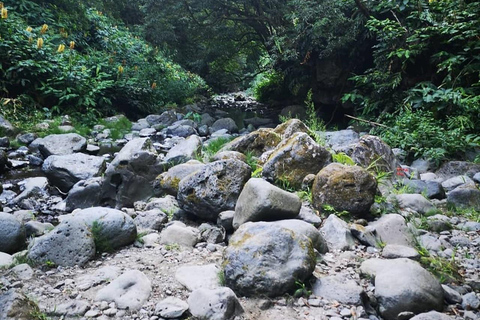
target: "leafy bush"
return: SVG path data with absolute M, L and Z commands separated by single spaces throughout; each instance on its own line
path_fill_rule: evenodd
M 258 76 L 256 80 L 252 86 L 253 92 L 256 99 L 261 102 L 266 102 L 280 98 L 285 92 L 284 79 L 282 74 L 274 71 L 269 71 L 271 72 L 264 73 Z
M 45 108 L 51 114 L 77 113 L 79 117 L 107 115 L 122 112 L 132 116 L 137 116 L 156 111 L 169 103 L 181 103 L 205 88 L 203 80 L 172 62 L 164 53 L 150 45 L 113 19 L 92 8 L 88 9 L 82 4 L 77 4 L 76 10 L 81 12 L 82 25 L 69 23 L 64 11 L 57 12 L 54 5 L 40 6 L 28 0 L 22 0 L 18 2 L 5 1 L 5 6 L 8 10 L 8 17 L 0 19 L 0 97 L 2 101 L 21 101 L 22 108 L 13 111 L 28 113 Z M 3 114 L 13 113 L 2 109 Z

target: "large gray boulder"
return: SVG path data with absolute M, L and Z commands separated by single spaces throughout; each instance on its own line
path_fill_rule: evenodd
M 251 178 L 245 185 L 237 201 L 235 208 L 235 213 L 233 221 L 233 227 L 237 228 L 242 224 L 248 221 L 269 221 L 294 218 L 299 214 L 301 206 L 301 201 L 297 195 L 283 190 L 260 178 Z
M 412 247 L 414 243 L 414 240 L 411 232 L 408 228 L 405 219 L 401 215 L 397 214 L 386 214 L 376 221 L 370 224 L 368 228 L 373 228 L 380 241 L 384 244 L 402 245 Z
M 3 252 L 11 254 L 21 250 L 25 247 L 26 243 L 26 237 L 25 228 L 23 224 L 21 223 L 12 215 L 4 212 L 0 212 L 0 252 Z
M 74 153 L 76 154 L 62 155 L 53 155 L 48 157 L 43 164 L 42 169 L 51 184 L 57 186 L 62 192 L 68 192 L 79 180 L 86 180 L 101 175 L 105 169 L 105 159 L 102 157 L 93 156 L 82 153 Z
M 166 127 L 172 124 L 178 120 L 175 111 L 171 110 L 168 110 L 159 115 L 148 115 L 146 118 L 147 123 L 151 126 L 155 127 L 156 126 L 157 128 L 162 126 Z
M 336 152 L 344 152 L 349 145 L 359 142 L 359 134 L 351 129 L 346 129 L 344 130 L 332 131 L 328 132 L 324 132 L 320 133 L 320 136 L 325 139 L 326 144 L 332 148 Z
M 405 209 L 407 208 L 415 211 L 421 214 L 424 214 L 428 212 L 436 209 L 434 205 L 428 200 L 420 194 L 400 194 L 396 195 L 396 199 L 400 208 Z
M 168 171 L 161 174 L 155 179 L 154 184 L 155 190 L 160 191 L 158 193 L 165 192 L 171 195 L 176 196 L 178 192 L 178 186 L 181 180 L 187 176 L 199 170 L 204 168 L 205 164 L 195 160 L 190 160 L 188 162 L 176 165 L 169 169 Z
M 319 145 L 307 134 L 302 132 L 294 133 L 290 138 L 282 141 L 270 155 L 268 159 L 264 164 L 262 173 L 265 178 L 271 182 L 282 181 L 286 182 L 293 187 L 298 188 L 300 187 L 305 176 L 309 174 L 316 174 L 326 165 L 331 162 L 331 154 L 324 148 Z
M 397 167 L 399 166 L 397 159 L 389 146 L 378 137 L 370 135 L 363 135 L 358 142 L 348 147 L 345 153 L 351 157 L 354 162 L 365 168 L 373 165 L 378 171 L 389 172 L 395 172 Z
M 361 269 L 362 273 L 374 278 L 375 288 L 375 295 L 378 301 L 381 315 L 387 320 L 394 320 L 398 319 L 398 314 L 402 312 L 412 312 L 416 314 L 433 310 L 442 311 L 444 302 L 444 295 L 442 286 L 436 278 L 423 268 L 421 267 L 419 263 L 409 259 L 402 258 L 390 260 L 372 259 L 362 262 Z
M 456 176 L 465 175 L 469 177 L 473 177 L 476 173 L 480 172 L 480 164 L 473 163 L 464 161 L 451 161 L 444 164 L 435 172 L 438 177 L 445 179 L 449 179 Z
M 189 309 L 191 313 L 196 319 L 212 320 L 229 320 L 241 315 L 244 311 L 234 292 L 230 288 L 222 287 L 223 288 L 211 289 L 198 289 L 192 292 L 189 297 L 188 300 Z
M 195 156 L 201 148 L 202 144 L 201 138 L 195 135 L 192 135 L 187 138 L 179 143 L 171 149 L 170 149 L 164 159 L 165 162 L 174 164 L 178 164 L 186 162 L 195 158 Z
M 105 287 L 98 291 L 95 297 L 95 301 L 100 301 L 115 302 L 117 308 L 135 311 L 139 310 L 145 303 L 148 299 L 152 290 L 151 282 L 145 274 L 138 270 L 128 270 Z
M 329 205 L 334 207 L 336 211 L 347 211 L 352 214 L 361 216 L 369 213 L 370 208 L 374 201 L 377 190 L 377 183 L 375 178 L 363 168 L 356 166 L 348 166 L 337 163 L 332 163 L 321 170 L 316 176 L 312 188 L 313 204 L 317 209 L 321 210 L 323 205 Z
M 296 281 L 303 281 L 312 274 L 316 263 L 316 257 L 311 240 L 288 229 L 270 222 L 246 222 L 232 236 L 224 255 L 224 272 L 226 285 L 231 288 L 238 294 L 247 296 L 264 295 L 272 297 L 280 295 L 294 289 Z
M 99 240 L 106 249 L 116 249 L 130 244 L 135 241 L 137 233 L 136 225 L 131 217 L 122 211 L 114 209 L 101 207 L 93 207 L 74 212 L 67 220 L 72 219 L 82 221 L 92 232 L 97 239 L 97 245 Z
M 82 180 L 76 183 L 68 193 L 66 200 L 65 198 L 66 207 L 65 211 L 70 212 L 76 209 L 82 209 L 97 206 L 101 203 L 101 197 L 102 183 L 103 181 L 101 177 L 96 177 L 86 180 Z
M 453 190 L 447 194 L 447 203 L 456 207 L 460 209 L 466 209 L 473 208 L 476 210 L 480 210 L 480 189 L 473 187 L 458 187 Z
M 102 199 L 106 201 L 109 205 L 119 208 L 127 206 L 132 206 L 135 201 L 144 200 L 152 196 L 154 192 L 152 181 L 164 170 L 163 166 L 158 159 L 157 155 L 148 138 L 141 138 L 132 140 L 126 144 L 111 163 L 105 172 L 105 180 L 102 186 Z
M 339 274 L 334 276 L 329 276 L 318 278 L 315 282 L 312 288 L 312 293 L 317 296 L 330 301 L 338 301 L 339 303 L 353 305 L 362 305 L 361 295 L 365 293 L 362 288 L 355 280 L 351 279 L 345 274 Z
M 43 138 L 38 138 L 30 144 L 29 148 L 37 149 L 40 151 L 44 158 L 46 158 L 52 155 L 67 155 L 81 152 L 85 151 L 87 146 L 87 142 L 85 138 L 75 133 L 68 133 L 66 134 L 55 134 L 49 135 Z
M 234 120 L 230 118 L 223 118 L 214 122 L 210 128 L 210 133 L 213 133 L 220 130 L 225 129 L 228 131 L 226 132 L 233 133 L 238 132 L 238 127 Z
M 273 221 L 274 224 L 290 230 L 294 232 L 297 237 L 303 237 L 310 240 L 314 248 L 320 253 L 325 253 L 329 250 L 326 242 L 319 230 L 311 224 L 301 220 L 295 219 L 288 219 L 286 220 Z
M 193 227 L 188 227 L 183 223 L 179 221 L 174 221 L 167 225 L 162 231 L 160 235 L 160 244 L 175 244 L 187 247 L 193 247 L 199 242 L 200 238 L 200 234 L 199 230 Z
M 178 193 L 177 197 L 181 208 L 201 218 L 209 220 L 216 221 L 219 213 L 226 210 L 230 210 L 234 209 L 237 200 L 245 184 L 251 175 L 251 170 L 249 166 L 241 161 L 233 160 L 222 160 L 213 162 L 208 164 L 202 169 L 191 174 L 181 180 L 179 184 Z
M 40 237 L 36 238 L 30 245 L 27 257 L 32 261 L 40 264 L 49 261 L 59 266 L 72 266 L 77 265 L 82 266 L 95 256 L 96 249 L 93 234 L 83 221 L 75 219 L 70 219 L 62 222 L 50 232 Z

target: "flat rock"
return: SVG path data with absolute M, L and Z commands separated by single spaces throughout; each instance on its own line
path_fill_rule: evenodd
M 115 302 L 118 309 L 126 309 L 134 311 L 139 310 L 145 303 L 149 297 L 152 290 L 151 282 L 145 274 L 137 270 L 128 270 L 105 287 L 98 291 L 95 297 L 95 301 L 100 301 Z
M 65 134 L 55 134 L 49 135 L 43 138 L 37 138 L 30 144 L 29 148 L 36 148 L 40 151 L 44 158 L 46 158 L 52 155 L 67 155 L 71 154 L 85 151 L 87 144 L 87 142 L 85 138 L 75 133 L 67 133 Z
M 421 214 L 425 214 L 429 211 L 435 210 L 435 206 L 428 200 L 420 194 L 400 194 L 395 196 L 401 209 L 409 208 Z
M 180 299 L 173 297 L 169 297 L 157 303 L 155 309 L 155 313 L 161 317 L 167 319 L 172 319 L 181 317 L 184 313 L 188 310 L 189 306 L 186 302 Z
M 317 279 L 314 284 L 312 288 L 312 293 L 317 296 L 327 300 L 331 302 L 336 301 L 342 304 L 357 305 L 362 305 L 361 295 L 363 294 L 363 289 L 358 285 L 356 281 L 352 279 L 348 279 L 348 276 L 344 274 L 339 275 L 322 277 Z
M 234 292 L 229 288 L 221 287 L 223 288 L 211 289 L 198 289 L 192 292 L 188 299 L 189 310 L 194 317 L 198 319 L 213 320 L 228 320 L 240 315 L 244 312 L 243 309 Z
M 193 291 L 201 288 L 208 289 L 214 289 L 220 287 L 219 280 L 219 273 L 221 270 L 214 264 L 207 264 L 209 265 L 197 266 L 182 266 L 178 268 L 175 274 L 175 279 L 188 289 L 189 291 Z
M 188 247 L 194 247 L 196 243 L 198 243 L 200 239 L 200 233 L 198 229 L 192 227 L 188 227 L 183 223 L 178 221 L 174 221 L 166 226 L 162 231 L 160 235 L 160 244 L 176 244 Z
M 400 215 L 396 214 L 386 214 L 376 221 L 370 224 L 374 229 L 377 235 L 383 243 L 388 244 L 392 244 L 403 245 L 413 247 L 413 238 L 410 231 L 409 231 L 404 218 Z
M 390 244 L 388 244 L 383 248 L 382 253 L 382 257 L 386 258 L 387 259 L 406 258 L 416 260 L 420 259 L 420 256 L 418 252 L 414 248 L 406 246 L 400 245 Z

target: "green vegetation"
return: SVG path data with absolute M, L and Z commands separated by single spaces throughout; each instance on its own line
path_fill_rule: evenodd
M 219 137 L 208 142 L 208 144 L 204 144 L 202 150 L 198 153 L 197 154 L 196 159 L 205 163 L 210 162 L 215 155 L 222 147 L 233 139 L 234 138 L 231 138 Z
M 423 247 L 417 242 L 417 250 L 421 256 L 420 263 L 434 275 L 438 278 L 441 283 L 462 282 L 463 277 L 462 277 L 460 272 L 461 270 L 457 264 L 455 258 L 455 249 L 450 259 L 430 255 L 427 249 Z
M 179 251 L 180 249 L 180 245 L 179 245 L 175 243 L 171 244 L 167 244 L 165 245 L 165 249 L 169 251 Z
M 103 234 L 103 230 L 102 223 L 98 221 L 93 221 L 90 231 L 91 231 L 93 236 L 97 254 L 99 254 L 105 252 L 112 252 L 113 250 L 112 246 L 108 238 Z
M 226 282 L 224 270 L 222 269 L 218 271 L 217 276 L 218 280 L 218 284 L 221 286 L 226 286 Z
M 341 164 L 353 166 L 355 163 L 351 157 L 342 152 L 338 153 L 332 152 L 332 158 L 333 162 L 336 162 Z
M 203 80 L 174 63 L 159 49 L 154 47 L 120 22 L 85 4 L 67 0 L 57 1 L 47 1 L 13 0 L 3 2 L 8 15 L 0 20 L 1 39 L 0 46 L 0 100 L 3 115 L 13 122 L 30 123 L 35 119 L 67 113 L 85 123 L 95 119 L 99 116 L 122 112 L 128 115 L 136 116 L 158 110 L 169 103 L 182 103 L 194 96 L 197 90 L 203 90 L 204 86 Z
M 143 237 L 149 234 L 147 233 L 149 232 L 139 232 L 138 234 L 137 232 L 136 241 L 140 243 L 140 244 L 144 244 L 144 240 Z
M 303 297 L 308 298 L 312 293 L 312 292 L 307 286 L 304 282 L 300 281 L 296 280 L 298 281 L 295 281 L 295 285 L 298 286 L 293 295 L 294 298 L 298 298 Z

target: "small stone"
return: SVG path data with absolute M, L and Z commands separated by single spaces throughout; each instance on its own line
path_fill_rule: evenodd
M 464 295 L 463 294 L 462 301 L 462 306 L 464 310 L 475 310 L 479 308 L 480 306 L 480 301 L 477 296 L 475 292 L 471 292 Z

